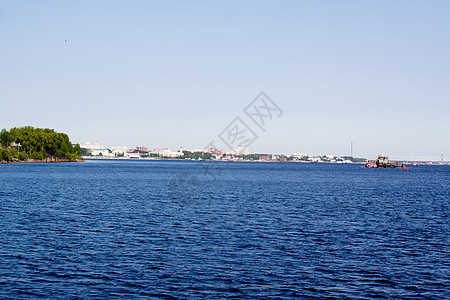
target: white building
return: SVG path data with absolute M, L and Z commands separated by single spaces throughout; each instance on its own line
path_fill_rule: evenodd
M 116 155 L 119 154 L 123 154 L 128 152 L 129 150 L 129 148 L 125 146 L 112 146 L 114 147 L 110 147 L 112 148 L 110 149 L 112 153 Z
M 135 159 L 139 159 L 141 158 L 141 154 L 139 153 L 126 153 L 126 157 Z
M 301 158 L 304 157 L 308 157 L 308 154 L 306 153 L 297 152 L 292 155 L 295 157 Z
M 151 153 L 159 154 L 158 155 L 166 157 L 178 157 L 184 155 L 181 147 L 180 150 L 176 151 L 171 150 L 167 149 L 154 149 L 156 150 Z
M 87 143 L 80 144 L 81 149 L 82 148 L 94 150 L 92 149 L 104 149 L 104 148 L 103 144 L 95 143 L 97 144 L 92 144 L 89 142 L 85 142 Z
M 99 155 L 106 157 L 111 156 L 108 149 L 91 149 L 91 154 L 94 156 L 101 156 Z

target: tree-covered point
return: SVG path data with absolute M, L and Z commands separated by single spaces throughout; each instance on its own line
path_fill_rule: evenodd
M 22 161 L 31 159 L 36 160 L 44 160 L 48 159 L 57 160 L 68 160 L 73 161 L 81 158 L 81 147 L 77 144 L 74 148 L 72 145 L 67 134 L 56 132 L 52 129 L 45 128 L 45 129 L 28 126 L 24 127 L 18 127 L 12 128 L 8 131 L 5 129 L 1 130 L 0 135 L 0 161 L 11 161 L 18 160 Z

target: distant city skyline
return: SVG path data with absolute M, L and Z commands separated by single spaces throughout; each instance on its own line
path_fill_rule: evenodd
M 450 2 L 379 1 L 375 3 L 355 1 L 284 1 L 280 3 L 266 1 L 188 2 L 178 1 L 164 2 L 134 1 L 130 3 L 116 1 L 40 2 L 21 3 L 16 1 L 3 1 L 0 10 L 0 96 L 3 114 L 0 120 L 0 129 L 30 125 L 67 133 L 72 142 L 82 143 L 99 141 L 107 146 L 147 146 L 194 149 L 206 147 L 210 142 L 221 143 L 219 136 L 237 116 L 259 137 L 250 144 L 251 152 L 268 153 L 296 153 L 350 155 L 352 141 L 354 157 L 373 158 L 383 153 L 394 159 L 407 159 L 411 157 L 450 158 L 450 117 L 450 57 Z M 262 130 L 243 111 L 262 90 L 284 111 Z
M 130 150 L 143 150 L 152 152 L 156 150 L 157 153 L 164 153 L 164 151 L 172 152 L 178 152 L 182 150 L 192 151 L 209 152 L 211 148 L 202 148 L 198 147 L 194 148 L 183 148 L 181 145 L 178 149 L 159 146 L 138 145 L 134 146 L 120 145 L 103 145 L 98 139 L 94 142 L 90 142 L 78 143 L 81 147 L 86 149 L 109 150 L 113 153 L 121 153 Z M 239 148 L 229 150 L 221 148 L 216 150 L 227 152 L 242 154 L 262 154 L 296 156 L 331 156 L 344 157 L 348 156 L 358 158 L 374 159 L 376 157 L 353 156 L 352 153 L 338 155 L 331 153 L 322 153 L 292 152 L 274 152 L 276 153 L 268 152 L 255 151 L 246 146 L 245 151 L 239 150 Z M 442 151 L 439 155 L 440 156 L 412 155 L 405 157 L 391 157 L 392 160 L 428 161 L 443 162 L 448 162 L 449 158 L 444 158 L 444 154 Z M 383 151 L 382 155 L 386 155 Z M 97 151 L 98 153 L 103 151 Z

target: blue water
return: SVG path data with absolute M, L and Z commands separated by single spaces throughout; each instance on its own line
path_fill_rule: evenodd
M 450 166 L 419 166 L 409 171 L 389 169 L 365 169 L 358 165 L 276 163 L 225 163 L 158 161 L 104 161 L 78 163 L 0 165 L 0 298 L 34 298 L 40 296 L 71 298 L 129 297 L 194 298 L 320 298 L 449 298 L 450 271 L 449 210 Z

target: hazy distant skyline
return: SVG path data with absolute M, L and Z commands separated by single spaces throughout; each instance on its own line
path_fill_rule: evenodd
M 0 129 L 27 125 L 52 128 L 67 133 L 73 142 L 98 141 L 109 146 L 115 145 L 180 148 L 202 148 L 212 141 L 219 141 L 218 135 L 237 115 L 245 119 L 244 108 L 263 90 L 283 111 L 283 115 L 269 124 L 265 132 L 254 128 L 259 137 L 250 147 L 250 151 L 350 155 L 350 142 L 354 143 L 354 155 L 372 158 L 381 152 L 398 159 L 413 156 L 440 157 L 441 151 L 449 160 L 450 98 L 450 1 L 382 1 L 372 2 L 350 1 L 228 1 L 224 2 L 202 1 L 142 1 L 120 2 L 116 1 L 74 2 L 47 1 L 35 2 L 3 1 L 0 10 L 0 85 L 1 112 Z

